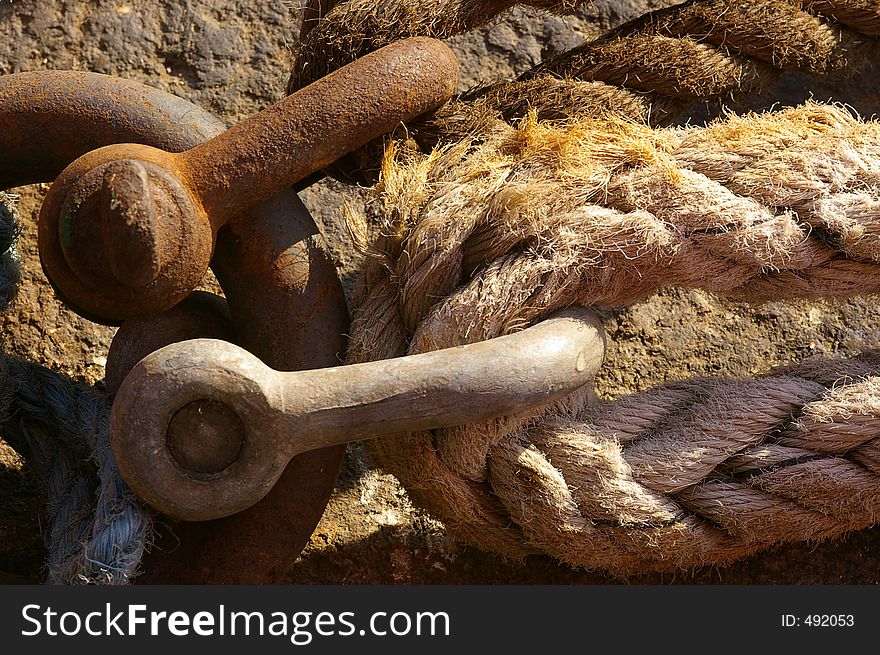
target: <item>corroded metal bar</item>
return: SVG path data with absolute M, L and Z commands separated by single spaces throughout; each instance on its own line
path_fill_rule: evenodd
M 458 425 L 519 412 L 568 394 L 593 379 L 604 357 L 604 333 L 598 319 L 586 308 L 571 308 L 519 333 L 476 344 L 378 362 L 291 373 L 274 371 L 244 350 L 216 340 L 200 340 L 174 345 L 151 354 L 136 366 L 120 388 L 111 417 L 111 442 L 122 476 L 141 498 L 168 515 L 191 520 L 205 520 L 240 512 L 269 492 L 289 458 L 310 450 L 386 434 Z
M 97 73 L 77 71 L 33 71 L 0 76 L 0 189 L 53 180 L 73 161 L 92 150 L 105 146 L 122 143 L 141 143 L 172 152 L 183 152 L 226 131 L 227 127 L 223 122 L 186 100 L 140 83 Z
M 195 194 L 212 220 L 229 220 L 260 201 L 336 161 L 341 157 L 420 115 L 442 106 L 456 91 L 459 64 L 454 53 L 441 41 L 428 38 L 411 38 L 394 43 L 369 54 L 292 94 L 205 144 L 180 155 L 179 167 L 184 171 Z
M 53 183 L 42 205 L 39 223 L 39 244 L 44 271 L 65 301 L 86 317 L 111 323 L 133 317 L 154 314 L 173 306 L 197 286 L 206 272 L 219 229 L 279 191 L 290 186 L 404 122 L 444 104 L 456 89 L 459 65 L 451 49 L 436 39 L 412 38 L 384 47 L 313 83 L 209 141 L 179 154 L 140 144 L 111 145 L 87 153 L 68 166 Z

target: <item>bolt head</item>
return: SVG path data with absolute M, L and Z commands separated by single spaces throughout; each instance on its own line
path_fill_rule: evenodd
M 40 252 L 45 272 L 62 299 L 87 318 L 112 324 L 131 318 L 155 314 L 173 307 L 201 283 L 207 270 L 213 250 L 214 235 L 207 217 L 184 183 L 175 176 L 172 155 L 144 146 L 112 146 L 89 153 L 66 169 L 53 185 L 44 201 L 40 217 Z

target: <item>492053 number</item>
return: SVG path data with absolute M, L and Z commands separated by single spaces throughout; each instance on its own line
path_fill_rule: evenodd
M 803 616 L 799 616 L 792 614 L 783 614 L 781 620 L 783 627 L 797 627 L 801 626 L 816 627 L 853 627 L 855 622 L 853 614 L 812 614 Z

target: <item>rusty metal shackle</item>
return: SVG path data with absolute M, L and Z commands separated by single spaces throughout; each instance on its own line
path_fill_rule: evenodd
M 400 41 L 374 52 L 313 83 L 209 141 L 179 154 L 140 144 L 116 144 L 86 153 L 67 167 L 51 186 L 39 214 L 39 247 L 44 271 L 64 301 L 87 318 L 113 324 L 128 318 L 158 313 L 176 304 L 202 281 L 209 265 L 219 229 L 268 198 L 399 125 L 444 104 L 456 90 L 459 64 L 453 52 L 439 40 L 418 37 Z
M 165 514 L 185 520 L 209 520 L 233 514 L 247 508 L 268 493 L 291 457 L 307 451 L 380 435 L 458 425 L 524 411 L 574 391 L 594 378 L 604 358 L 605 339 L 600 320 L 589 310 L 573 306 L 522 332 L 475 344 L 377 362 L 290 373 L 275 372 L 246 351 L 226 342 L 206 339 L 183 342 L 160 349 L 139 362 L 119 387 L 111 415 L 111 445 L 122 477 L 142 499 Z
M 220 230 L 212 267 L 223 288 L 237 342 L 278 370 L 296 370 L 335 365 L 344 350 L 348 319 L 344 296 L 332 261 L 318 229 L 294 191 L 287 188 Z M 186 100 L 130 80 L 83 71 L 40 71 L 0 75 L 0 189 L 53 180 L 68 164 L 87 152 L 112 143 L 141 143 L 179 152 L 190 149 L 227 130 L 224 123 Z M 344 445 L 310 452 L 292 459 L 276 486 L 260 503 L 241 513 L 216 521 L 176 524 L 172 533 L 163 533 L 147 557 L 139 583 L 264 584 L 278 581 L 306 543 L 329 500 L 342 460 Z M 118 332 L 108 355 L 108 386 L 122 380 L 129 369 L 158 343 L 223 334 L 222 317 L 205 316 L 205 303 L 179 305 L 167 315 L 154 315 Z

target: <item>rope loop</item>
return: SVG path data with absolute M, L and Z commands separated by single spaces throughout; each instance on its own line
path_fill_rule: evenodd
M 409 131 L 425 152 L 400 139 L 387 143 L 368 212 L 382 234 L 371 246 L 356 295 L 348 360 L 356 363 L 456 346 L 519 330 L 572 303 L 612 310 L 640 301 L 665 286 L 696 288 L 753 302 L 840 297 L 880 292 L 880 123 L 862 120 L 842 107 L 812 103 L 762 115 L 728 116 L 705 127 L 659 127 L 692 100 L 754 92 L 784 68 L 826 74 L 862 62 L 880 23 L 879 7 L 859 2 L 814 3 L 696 0 L 648 15 L 568 53 L 557 55 L 516 80 L 466 93 Z M 588 388 L 536 411 L 478 424 L 383 438 L 371 444 L 376 463 L 399 478 L 413 498 L 466 542 L 516 560 L 539 551 L 573 566 L 621 575 L 725 563 L 781 542 L 831 539 L 875 524 L 880 506 L 880 355 L 873 352 L 848 360 L 814 359 L 751 379 L 695 379 L 671 383 L 615 401 L 599 402 Z M 347 29 L 344 2 L 325 15 L 324 32 Z M 527 90 L 511 110 L 504 99 Z M 352 225 L 366 225 L 365 217 L 352 214 Z

